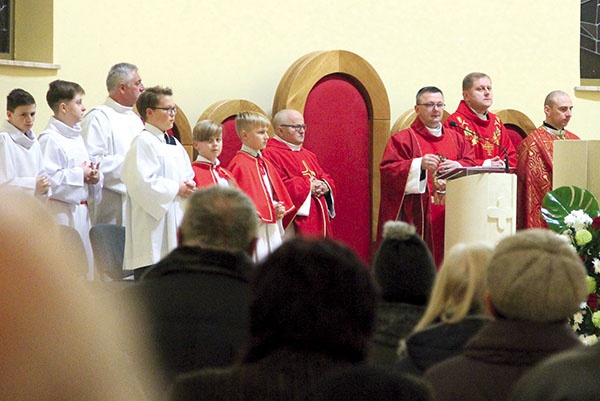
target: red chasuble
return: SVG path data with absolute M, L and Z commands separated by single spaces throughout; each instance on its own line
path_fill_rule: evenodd
M 433 205 L 432 200 L 434 191 L 432 175 L 428 173 L 428 182 L 426 191 L 422 194 L 407 194 L 405 189 L 411 165 L 413 159 L 421 157 L 426 154 L 438 154 L 448 159 L 457 161 L 463 166 L 475 166 L 473 147 L 468 144 L 462 134 L 450 127 L 443 127 L 443 136 L 437 137 L 432 135 L 417 117 L 410 128 L 395 133 L 389 140 L 386 146 L 380 166 L 381 178 L 381 200 L 379 214 L 379 237 L 385 221 L 394 220 L 401 220 L 414 225 L 429 247 L 438 266 L 442 263 L 444 247 L 445 208 L 443 204 Z
M 230 172 L 218 165 L 214 165 L 213 163 L 202 161 L 196 161 L 191 164 L 195 174 L 194 179 L 197 188 L 203 188 L 218 184 L 217 176 L 218 176 L 227 180 L 230 186 L 235 186 L 235 180 Z
M 284 218 L 284 226 L 288 226 L 291 221 L 295 225 L 296 234 L 323 237 L 332 235 L 330 217 L 335 216 L 333 203 L 335 188 L 333 179 L 323 171 L 315 154 L 303 147 L 298 151 L 294 151 L 284 143 L 276 139 L 270 138 L 266 147 L 262 152 L 263 156 L 274 164 L 286 187 L 294 204 L 296 212 L 288 215 Z M 319 197 L 311 196 L 311 203 L 309 215 L 305 216 L 296 215 L 310 193 L 311 189 L 310 181 L 312 177 L 326 182 L 330 189 L 328 195 Z
M 265 223 L 272 224 L 277 222 L 273 201 L 279 201 L 283 202 L 286 215 L 294 211 L 294 205 L 276 169 L 268 160 L 261 158 L 260 159 L 242 151 L 238 151 L 232 159 L 228 167 L 239 188 L 249 196 L 254 202 L 259 218 Z M 274 199 L 272 199 L 262 178 L 261 170 L 264 168 L 271 184 Z
M 536 228 L 548 228 L 541 215 L 541 207 L 543 198 L 552 188 L 553 156 L 553 145 L 555 140 L 560 140 L 559 136 L 549 133 L 542 125 L 527 136 L 521 143 L 518 150 L 518 163 L 517 167 L 518 187 L 517 229 Z M 580 138 L 569 131 L 565 131 L 565 139 L 576 140 Z
M 450 127 L 450 122 L 454 121 L 461 127 L 470 130 L 496 144 L 503 146 L 508 152 L 510 167 L 516 167 L 517 161 L 516 152 L 509 135 L 499 117 L 488 111 L 488 120 L 483 120 L 462 100 L 454 113 L 448 117 L 444 123 L 444 127 Z M 475 157 L 476 165 L 482 165 L 485 160 L 498 156 L 504 161 L 505 159 L 503 151 L 498 147 L 486 141 L 469 134 L 461 130 L 459 130 L 475 148 Z

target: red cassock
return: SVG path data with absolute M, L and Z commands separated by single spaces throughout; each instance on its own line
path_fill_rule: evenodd
M 424 194 L 406 194 L 406 184 L 413 159 L 421 157 L 426 154 L 434 154 L 441 155 L 447 159 L 457 161 L 463 166 L 475 166 L 473 147 L 466 142 L 463 135 L 453 128 L 443 127 L 443 136 L 437 137 L 431 134 L 418 117 L 409 128 L 395 133 L 389 140 L 386 146 L 380 166 L 381 180 L 381 198 L 378 227 L 380 239 L 384 222 L 391 220 L 401 220 L 414 225 L 429 247 L 433 254 L 437 265 L 441 264 L 444 248 L 445 208 L 444 204 L 432 205 L 432 194 L 434 193 L 433 180 L 429 172 L 427 187 Z
M 330 218 L 335 216 L 334 206 L 335 190 L 334 182 L 330 175 L 323 171 L 314 153 L 302 147 L 297 151 L 291 149 L 284 143 L 276 139 L 270 138 L 266 148 L 262 151 L 263 156 L 274 164 L 278 171 L 296 208 L 296 212 L 288 215 L 284 219 L 284 226 L 288 226 L 291 221 L 295 225 L 296 234 L 323 237 L 332 235 Z M 308 216 L 297 215 L 299 209 L 304 203 L 311 191 L 311 177 L 326 182 L 330 190 L 327 195 L 319 197 L 311 196 L 310 212 Z
M 506 149 L 508 153 L 510 167 L 516 167 L 517 162 L 516 151 L 514 147 L 507 131 L 499 117 L 488 111 L 488 120 L 483 120 L 462 100 L 456 111 L 451 115 L 447 119 L 444 123 L 444 127 L 450 127 L 450 123 L 454 121 L 462 128 L 470 130 L 496 144 L 500 145 Z M 505 158 L 502 149 L 486 141 L 469 134 L 461 130 L 459 130 L 475 148 L 475 157 L 476 165 L 483 165 L 484 160 L 499 156 L 503 162 Z
M 550 133 L 542 125 L 527 136 L 519 145 L 517 170 L 518 180 L 518 188 L 517 229 L 534 228 L 548 228 L 541 215 L 541 207 L 544 196 L 552 189 L 553 159 L 553 149 L 554 141 L 561 139 L 557 136 Z M 564 139 L 576 140 L 580 138 L 569 131 L 565 131 Z
M 197 188 L 203 188 L 218 184 L 217 176 L 227 180 L 230 186 L 236 186 L 235 180 L 229 171 L 222 167 L 209 162 L 199 161 L 195 161 L 191 164 L 195 174 L 194 179 Z
M 277 222 L 273 201 L 278 201 L 282 202 L 285 209 L 285 215 L 292 213 L 294 210 L 294 205 L 276 169 L 269 161 L 262 157 L 255 157 L 243 151 L 238 151 L 234 156 L 228 166 L 228 169 L 235 180 L 239 188 L 251 198 L 255 205 L 259 217 L 264 223 L 273 224 Z M 271 184 L 274 199 L 272 199 L 262 178 L 262 172 L 264 168 Z

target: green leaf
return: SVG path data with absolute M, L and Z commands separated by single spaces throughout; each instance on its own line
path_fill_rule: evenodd
M 547 193 L 542 202 L 542 216 L 547 223 L 550 229 L 558 233 L 564 232 L 567 228 L 564 222 L 564 218 L 572 211 L 577 210 L 582 210 L 592 218 L 598 217 L 599 213 L 598 203 L 593 194 L 587 190 L 573 186 L 563 186 Z

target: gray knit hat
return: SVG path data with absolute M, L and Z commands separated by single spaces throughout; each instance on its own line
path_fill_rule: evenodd
M 389 221 L 384 224 L 383 235 L 383 240 L 374 261 L 374 269 L 377 280 L 382 290 L 383 299 L 390 302 L 401 302 L 416 305 L 426 305 L 432 288 L 436 272 L 434 260 L 426 244 L 416 232 L 415 227 L 405 222 L 399 221 Z
M 582 261 L 565 239 L 549 230 L 532 229 L 521 231 L 500 241 L 496 248 L 487 270 L 486 285 L 493 305 L 497 312 L 505 318 L 538 322 L 550 322 L 564 320 L 578 310 L 579 304 L 586 299 L 587 293 L 586 272 Z

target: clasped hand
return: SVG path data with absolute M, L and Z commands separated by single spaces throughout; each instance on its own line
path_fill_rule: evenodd
M 447 159 L 441 160 L 440 155 L 431 154 L 427 154 L 422 157 L 421 164 L 421 168 L 433 172 L 444 173 L 452 170 L 461 166 L 457 161 Z
M 89 184 L 96 185 L 99 181 L 99 168 L 100 162 L 96 163 L 92 162 L 84 161 L 81 166 L 84 172 L 84 182 Z
M 324 182 L 313 177 L 312 176 L 310 180 L 311 186 L 311 195 L 317 197 L 323 196 L 329 192 L 329 188 L 327 184 Z

